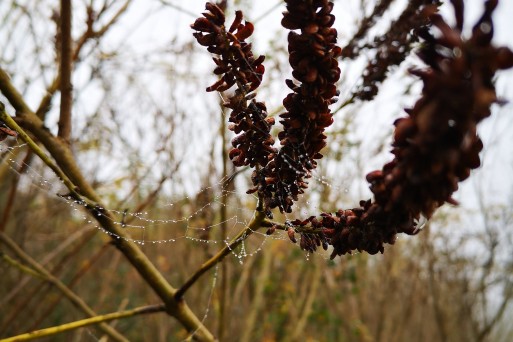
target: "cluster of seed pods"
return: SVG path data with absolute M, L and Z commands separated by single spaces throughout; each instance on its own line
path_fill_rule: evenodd
M 229 129 L 238 134 L 232 141 L 233 148 L 229 153 L 230 158 L 236 166 L 242 166 L 249 165 L 253 168 L 257 165 L 264 166 L 273 158 L 276 150 L 273 146 L 274 140 L 270 133 L 271 128 L 274 123 L 274 119 L 267 116 L 267 111 L 264 103 L 255 101 L 255 91 L 261 83 L 265 69 L 263 65 L 264 56 L 254 57 L 251 48 L 251 44 L 245 41 L 253 32 L 253 26 L 250 22 L 244 21 L 242 11 L 237 11 L 233 22 L 227 31 L 225 25 L 225 16 L 221 7 L 213 3 L 207 2 L 203 17 L 198 18 L 191 26 L 196 31 L 193 35 L 201 45 L 206 46 L 208 51 L 216 55 L 213 59 L 216 65 L 214 73 L 221 78 L 206 90 L 223 92 L 235 86 L 236 88 L 234 92 L 223 105 L 231 110 L 229 121 L 231 122 Z
M 310 235 L 315 231 L 322 231 L 322 240 L 333 246 L 332 257 L 358 250 L 373 254 L 384 251 L 384 243 L 394 244 L 397 233 L 415 234 L 418 230 L 417 222 L 422 215 L 429 219 L 436 209 L 445 203 L 457 203 L 451 196 L 458 188 L 458 183 L 469 177 L 471 170 L 480 166 L 479 153 L 483 146 L 477 134 L 477 124 L 490 115 L 490 107 L 497 99 L 493 82 L 493 78 L 497 70 L 513 67 L 513 52 L 507 48 L 497 48 L 492 45 L 493 28 L 491 15 L 497 4 L 496 0 L 486 1 L 484 14 L 474 27 L 472 36 L 466 41 L 461 35 L 463 24 L 463 3 L 455 0 L 456 27 L 452 28 L 437 14 L 429 12 L 429 19 L 441 34 L 436 37 L 427 32 L 423 33 L 424 45 L 418 54 L 428 66 L 425 70 L 412 70 L 413 74 L 418 75 L 424 83 L 422 96 L 411 109 L 407 110 L 407 117 L 396 120 L 393 147 L 394 159 L 382 168 L 366 175 L 375 200 L 362 201 L 359 208 L 339 211 L 333 215 L 327 213 L 321 214 L 321 219 L 312 218 L 290 222 L 298 233 Z M 311 251 L 320 242 L 310 238 L 311 243 L 302 248 Z
M 333 3 L 326 0 L 285 0 L 286 8 L 281 25 L 290 30 L 288 37 L 289 62 L 293 70 L 292 75 L 296 81 L 286 79 L 286 84 L 292 91 L 283 101 L 286 112 L 279 115 L 283 129 L 278 136 L 281 146 L 276 156 L 261 170 L 256 170 L 253 175 L 253 181 L 264 200 L 264 205 L 270 217 L 270 209 L 278 207 L 282 212 L 291 212 L 293 204 L 308 186 L 305 179 L 310 177 L 310 171 L 316 167 L 316 159 L 322 158 L 321 150 L 326 146 L 325 129 L 334 122 L 328 105 L 336 101 L 337 90 L 335 84 L 340 76 L 337 58 L 342 50 L 336 45 L 337 32 L 332 26 L 336 17 L 332 14 Z
M 497 0 L 486 0 L 484 13 L 475 26 L 469 39 L 464 39 L 461 34 L 463 26 L 463 0 L 453 0 L 457 25 L 450 27 L 436 12 L 438 0 L 415 0 L 410 3 L 430 4 L 420 12 L 413 8 L 422 27 L 427 21 L 439 29 L 436 37 L 426 29 L 398 30 L 408 35 L 399 38 L 424 40 L 419 56 L 428 66 L 424 69 L 412 70 L 424 83 L 422 96 L 411 109 L 406 110 L 407 116 L 396 120 L 392 153 L 395 158 L 381 169 L 369 173 L 366 177 L 375 199 L 360 202 L 360 207 L 287 222 L 287 230 L 290 240 L 297 243 L 296 234 L 300 233 L 300 247 L 312 253 L 319 247 L 333 247 L 331 258 L 358 250 L 374 254 L 384 251 L 384 244 L 393 244 L 398 233 L 417 234 L 420 216 L 428 218 L 444 203 L 457 204 L 452 196 L 461 181 L 469 177 L 471 170 L 480 166 L 479 153 L 483 146 L 477 134 L 477 124 L 490 115 L 490 106 L 497 101 L 493 80 L 496 71 L 513 67 L 513 52 L 506 48 L 496 48 L 491 43 L 493 32 L 492 14 L 497 5 Z M 334 4 L 326 0 L 286 0 L 287 8 L 282 21 L 283 26 L 291 30 L 288 37 L 290 60 L 295 81 L 287 79 L 286 84 L 292 91 L 283 101 L 286 112 L 280 115 L 283 131 L 278 134 L 281 146 L 279 151 L 273 147 L 274 140 L 269 133 L 274 120 L 268 117 L 264 104 L 253 99 L 264 70 L 262 57 L 254 59 L 250 44 L 245 42 L 254 29 L 250 23 L 242 21 L 242 12 L 236 12 L 235 20 L 227 31 L 224 25 L 224 14 L 219 6 L 207 2 L 207 12 L 192 25 L 199 43 L 208 47 L 209 51 L 219 56 L 214 58 L 217 67 L 214 72 L 222 78 L 206 90 L 224 91 L 236 85 L 237 89 L 224 105 L 233 110 L 230 116 L 231 128 L 237 135 L 232 142 L 234 149 L 229 154 L 235 165 L 260 166 L 252 174 L 253 187 L 249 192 L 258 191 L 268 217 L 272 217 L 271 209 L 278 207 L 282 212 L 291 212 L 293 203 L 307 187 L 306 180 L 316 165 L 316 160 L 322 157 L 321 150 L 326 144 L 324 131 L 333 121 L 328 105 L 336 101 L 337 91 L 335 85 L 341 75 L 336 59 L 343 53 L 336 44 L 337 32 L 331 27 L 335 19 L 331 12 Z M 271 227 L 269 234 L 278 228 Z
M 354 94 L 355 98 L 365 101 L 371 101 L 378 93 L 380 83 L 385 80 L 390 69 L 394 66 L 400 65 L 410 53 L 414 46 L 419 41 L 419 32 L 426 29 L 429 25 L 430 21 L 424 14 L 426 10 L 434 11 L 441 4 L 440 0 L 411 0 L 397 20 L 392 23 L 389 30 L 383 35 L 376 37 L 373 43 L 368 46 L 376 51 L 374 57 L 369 61 L 367 66 L 362 75 L 362 81 L 357 90 Z M 343 48 L 342 55 L 345 58 L 354 58 L 361 52 L 361 48 L 353 44 L 350 44 Z

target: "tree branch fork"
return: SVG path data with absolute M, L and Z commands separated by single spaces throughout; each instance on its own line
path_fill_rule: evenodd
M 201 341 L 211 341 L 215 340 L 213 336 L 202 324 L 185 303 L 184 295 L 204 274 L 220 262 L 255 231 L 261 228 L 275 226 L 279 228 L 285 227 L 267 219 L 263 213 L 261 200 L 258 204 L 253 217 L 246 227 L 239 232 L 228 244 L 215 255 L 204 263 L 180 288 L 176 289 L 172 287 L 138 247 L 124 238 L 124 233 L 115 223 L 109 212 L 99 208 L 104 208 L 95 192 L 84 179 L 74 162 L 64 141 L 52 135 L 44 126 L 41 120 L 30 110 L 21 97 L 15 97 L 17 104 L 23 108 L 23 114 L 16 120 L 6 113 L 4 104 L 0 103 L 0 119 L 9 127 L 17 132 L 19 138 L 26 142 L 30 149 L 59 177 L 70 192 L 67 196 L 71 196 L 74 200 L 83 205 L 105 230 L 112 234 L 116 246 L 130 261 L 145 280 L 157 293 L 164 303 L 159 305 L 158 309 L 136 309 L 104 315 L 96 316 L 82 320 L 21 335 L 13 338 L 21 338 L 15 340 L 23 340 L 46 336 L 110 320 L 119 319 L 135 315 L 165 311 L 180 321 L 188 331 L 194 333 L 194 337 Z M 55 159 L 55 163 L 16 121 L 27 127 L 35 137 L 39 139 Z

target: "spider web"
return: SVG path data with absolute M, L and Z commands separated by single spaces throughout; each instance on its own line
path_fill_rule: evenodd
M 10 140 L 0 143 L 0 159 L 11 173 L 19 177 L 18 191 L 35 190 L 45 198 L 62 202 L 69 208 L 68 212 L 73 219 L 83 223 L 83 228 L 92 228 L 115 239 L 123 239 L 148 248 L 154 248 L 161 244 L 191 243 L 195 245 L 213 246 L 216 251 L 230 245 L 235 235 L 247 227 L 254 213 L 257 200 L 256 196 L 246 194 L 246 188 L 239 190 L 226 190 L 222 187 L 233 175 L 221 178 L 211 186 L 204 187 L 194 194 L 162 201 L 145 211 L 137 212 L 110 207 L 98 208 L 97 216 L 106 212 L 110 213 L 109 217 L 113 217 L 112 223 L 124 229 L 125 236 L 118 236 L 104 229 L 87 210 L 82 202 L 65 195 L 67 190 L 59 178 L 38 161 L 26 164 L 21 157 L 28 147 L 26 143 Z M 242 240 L 239 246 L 233 249 L 228 256 L 242 266 L 247 259 L 263 251 L 268 243 L 277 240 L 288 240 L 286 233 L 278 231 L 268 236 L 264 230 L 255 230 L 247 240 Z M 207 321 L 212 308 L 212 302 L 219 276 L 218 265 L 207 274 L 209 285 L 208 298 L 202 306 L 200 319 L 203 324 Z M 328 181 L 325 176 L 313 174 L 311 179 L 318 185 L 342 190 Z M 308 208 L 308 212 L 294 213 L 294 216 L 320 211 L 318 207 L 306 198 L 300 198 Z M 229 214 L 224 221 L 208 215 L 212 212 L 217 212 L 224 206 Z M 208 199 L 199 206 L 191 206 L 191 200 L 203 197 Z M 173 215 L 171 209 L 178 207 L 183 209 L 182 215 Z M 318 254 L 318 256 L 327 259 L 329 254 Z M 294 219 L 285 214 L 283 220 Z M 309 261 L 310 255 L 305 252 L 305 259 Z M 95 334 L 89 328 L 89 334 Z M 192 332 L 187 339 L 196 333 Z M 290 248 L 299 248 L 297 245 Z
M 74 219 L 81 220 L 86 226 L 91 226 L 116 239 L 123 239 L 141 245 L 153 245 L 188 241 L 196 243 L 218 245 L 222 248 L 229 245 L 236 234 L 247 226 L 253 215 L 257 200 L 257 196 L 245 194 L 246 188 L 239 190 L 227 190 L 222 187 L 233 175 L 225 176 L 210 186 L 204 187 L 194 194 L 162 201 L 147 210 L 138 212 L 110 207 L 98 208 L 96 215 L 110 217 L 113 224 L 123 228 L 126 236 L 119 236 L 104 229 L 85 209 L 85 203 L 63 194 L 67 192 L 61 181 L 52 173 L 39 171 L 36 167 L 25 163 L 13 152 L 27 147 L 26 143 L 7 144 L 3 142 L 0 145 L 0 154 L 2 163 L 7 165 L 10 171 L 20 177 L 20 189 L 23 190 L 27 187 L 35 188 L 49 198 L 57 199 L 67 204 Z M 252 235 L 259 237 L 250 240 L 259 240 L 256 244 L 243 241 L 240 247 L 232 251 L 232 255 L 242 264 L 245 258 L 253 256 L 262 250 L 268 239 L 279 240 L 287 240 L 286 234 L 278 232 L 268 236 L 264 230 L 255 230 Z M 282 215 L 285 221 L 306 215 L 320 212 L 319 204 L 320 200 L 313 200 L 303 194 L 300 199 L 303 205 L 292 214 Z M 348 193 L 348 189 L 334 184 L 325 176 L 314 171 L 309 179 L 317 186 L 329 188 L 334 191 Z M 219 210 L 224 206 L 229 214 L 223 222 L 211 215 Z M 197 207 L 191 203 L 199 198 L 207 199 Z M 180 207 L 181 215 L 172 214 L 172 209 Z M 224 229 L 223 235 L 218 233 Z M 112 214 L 106 216 L 103 212 Z

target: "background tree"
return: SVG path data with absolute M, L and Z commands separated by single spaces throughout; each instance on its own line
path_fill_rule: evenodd
M 99 319 L 125 318 L 56 335 L 52 339 L 84 338 L 146 340 L 180 340 L 192 336 L 199 340 L 302 340 L 306 339 L 346 340 L 508 340 L 512 331 L 503 319 L 511 308 L 511 217 L 508 179 L 501 193 L 488 189 L 497 165 L 477 174 L 473 186 L 462 189 L 459 209 L 447 208 L 432 217 L 424 232 L 412 239 L 400 239 L 380 257 L 360 253 L 328 261 L 330 254 L 305 254 L 289 243 L 287 234 L 278 230 L 270 236 L 257 229 L 274 225 L 263 215 L 271 210 L 280 229 L 285 222 L 355 206 L 361 198 L 370 198 L 363 175 L 389 161 L 388 149 L 392 124 L 403 106 L 412 106 L 421 89 L 403 70 L 420 62 L 403 59 L 419 46 L 417 34 L 405 35 L 413 25 L 426 25 L 427 21 L 413 20 L 425 3 L 393 1 L 334 3 L 335 26 L 339 31 L 341 79 L 337 83 L 340 101 L 331 106 L 335 121 L 325 133 L 328 142 L 314 171 L 312 167 L 307 191 L 298 194 L 292 215 L 285 205 L 282 213 L 262 201 L 267 210 L 255 212 L 256 197 L 244 193 L 251 185 L 251 170 L 234 167 L 228 154 L 231 135 L 225 130 L 231 111 L 222 108 L 232 94 L 205 96 L 198 91 L 215 82 L 210 72 L 210 55 L 194 42 L 188 25 L 200 16 L 202 4 L 180 5 L 170 1 L 143 2 L 62 1 L 59 5 L 42 1 L 31 2 L 7 1 L 0 4 L 1 27 L 0 88 L 7 111 L 36 144 L 29 147 L 21 133 L 2 142 L 1 186 L 1 303 L 0 336 L 6 337 L 95 316 Z M 267 114 L 279 124 L 277 115 L 292 109 L 281 107 L 281 101 L 291 89 L 283 87 L 284 74 L 289 74 L 285 32 L 277 28 L 275 37 L 255 37 L 258 52 L 267 54 L 257 100 L 265 98 Z M 236 4 L 255 23 L 255 34 L 269 23 L 282 20 L 276 6 L 269 4 L 269 11 L 242 2 Z M 485 161 L 495 160 L 510 135 L 504 130 L 484 153 Z M 508 127 L 507 105 L 491 119 L 496 126 Z M 156 34 L 145 27 L 158 27 L 161 20 L 165 30 Z M 302 233 L 303 249 L 313 249 Z M 405 103 L 391 103 L 399 92 Z M 229 3 L 226 12 L 231 21 L 234 8 Z M 499 78 L 499 93 L 509 97 Z M 366 70 L 361 78 L 350 70 Z M 271 128 L 268 133 L 275 137 L 280 128 Z M 289 119 L 289 134 L 297 126 Z M 384 121 L 371 126 L 364 120 Z M 479 70 L 498 67 L 487 63 Z M 457 16 L 456 27 L 462 26 L 461 16 Z M 5 129 L 15 129 L 8 121 Z M 446 28 L 438 21 L 442 34 Z M 96 316 L 111 312 L 113 316 Z

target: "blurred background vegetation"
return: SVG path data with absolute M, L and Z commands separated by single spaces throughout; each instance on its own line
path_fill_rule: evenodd
M 72 149 L 84 173 L 128 232 L 172 284 L 179 286 L 250 219 L 257 200 L 246 193 L 251 170 L 235 170 L 226 156 L 231 137 L 218 95 L 203 92 L 212 81 L 210 56 L 194 42 L 188 25 L 202 12 L 203 1 L 138 1 L 74 0 L 73 29 L 75 57 Z M 485 146 L 484 165 L 458 194 L 461 207 L 443 207 L 418 236 L 401 238 L 382 255 L 357 254 L 329 261 L 328 254 L 307 255 L 279 232 L 269 237 L 263 231 L 252 236 L 186 294 L 186 300 L 205 325 L 223 341 L 512 341 L 513 305 L 513 207 L 511 146 L 512 105 L 502 107 L 484 128 Z M 27 254 L 75 292 L 99 314 L 155 303 L 160 301 L 96 225 L 85 217 L 79 206 L 57 195 L 66 193 L 59 181 L 21 142 L 11 139 L 0 144 L 0 229 Z M 394 118 L 401 116 L 401 108 L 412 104 L 420 86 L 404 70 L 417 62 L 413 57 L 394 70 L 373 103 L 356 103 L 335 111 L 335 124 L 329 130 L 329 144 L 306 193 L 295 206 L 295 213 L 277 217 L 278 222 L 351 206 L 369 196 L 363 176 L 390 158 L 387 153 Z M 27 1 L 5 0 L 0 3 L 0 66 L 8 73 L 31 107 L 37 110 L 51 132 L 57 129 L 59 93 L 52 88 L 57 74 L 59 3 L 45 0 Z M 0 243 L 0 338 L 77 320 L 85 317 L 49 282 L 24 272 L 15 262 L 27 264 L 20 255 Z M 286 34 L 279 29 L 280 1 L 262 2 L 240 1 L 229 2 L 228 12 L 240 7 L 255 24 L 255 53 L 266 54 L 266 74 L 258 99 L 265 100 L 272 116 L 280 113 L 289 73 L 286 50 Z M 179 341 L 189 337 L 180 324 L 164 313 L 130 318 L 109 323 L 131 341 Z M 377 1 L 334 1 L 341 46 L 355 31 L 358 23 Z M 345 77 L 340 81 L 341 101 L 351 93 L 369 56 L 364 55 L 342 67 Z M 106 340 L 95 326 L 47 338 L 52 341 Z M 406 3 L 398 0 L 376 25 L 376 31 L 385 28 Z M 512 100 L 511 73 L 498 78 L 498 93 Z

